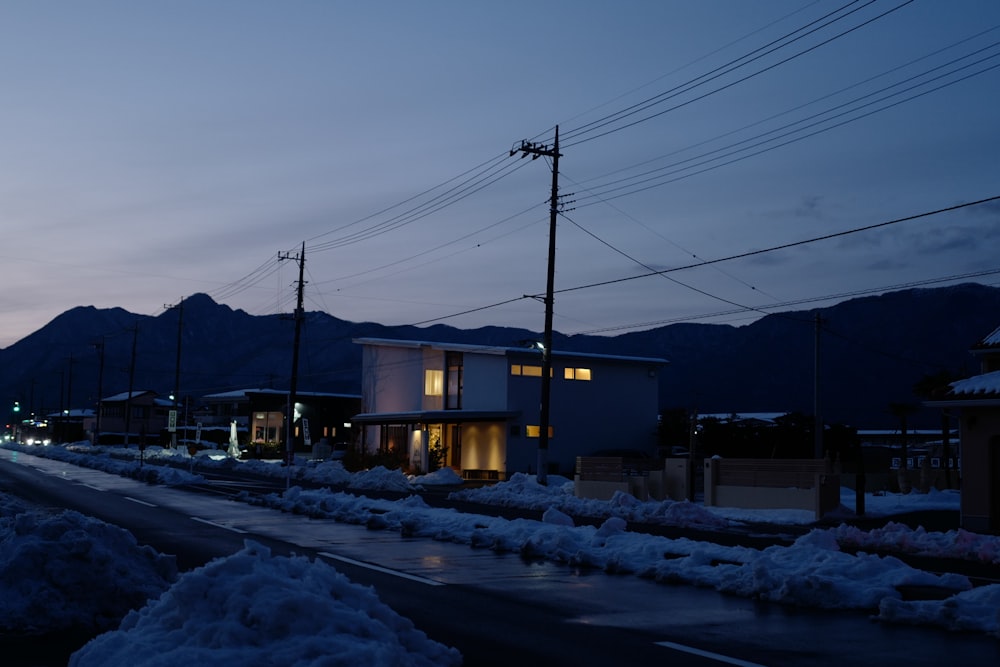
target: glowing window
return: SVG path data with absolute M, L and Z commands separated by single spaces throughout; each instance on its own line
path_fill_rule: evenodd
M 566 368 L 564 372 L 564 378 L 570 380 L 591 381 L 591 369 L 587 368 Z
M 516 375 L 532 377 L 542 377 L 542 367 L 534 365 L 525 365 L 513 364 L 511 367 L 511 374 Z
M 525 433 L 526 437 L 532 438 L 536 438 L 540 437 L 540 425 L 525 425 Z M 551 424 L 548 428 L 548 433 L 550 438 L 554 435 L 554 430 Z
M 427 396 L 443 396 L 444 370 L 437 370 L 429 369 L 425 371 L 425 381 L 424 394 Z

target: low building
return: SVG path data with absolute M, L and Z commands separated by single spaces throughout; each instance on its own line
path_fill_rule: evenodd
M 1000 534 L 1000 328 L 999 327 L 969 351 L 980 360 L 980 374 L 972 377 L 950 383 L 943 395 L 927 402 L 928 405 L 957 411 L 959 415 L 961 494 L 961 523 L 963 528 L 975 532 Z
M 286 451 L 287 429 L 285 418 L 290 392 L 273 389 L 241 389 L 202 396 L 197 418 L 205 428 L 225 428 L 227 434 L 232 422 L 236 422 L 240 444 L 246 446 L 252 455 L 262 456 Z M 361 410 L 362 400 L 360 395 L 316 392 L 296 392 L 295 418 L 292 436 L 296 453 L 310 452 L 312 444 L 324 438 L 331 442 L 353 442 L 355 438 L 351 418 Z
M 161 437 L 168 424 L 169 412 L 173 405 L 171 401 L 159 398 L 158 394 L 151 390 L 138 390 L 130 392 L 124 392 L 100 399 L 99 407 L 100 444 L 118 444 L 157 445 L 161 444 Z
M 516 348 L 360 337 L 354 341 L 362 346 L 362 379 L 363 413 L 354 417 L 354 422 L 363 426 L 363 444 L 371 451 L 402 453 L 414 470 L 428 470 L 428 457 L 435 456 L 438 464 L 451 467 L 468 479 L 503 479 L 515 472 L 537 473 L 542 355 L 537 348 Z M 549 472 L 572 476 L 577 458 L 599 450 L 624 449 L 656 452 L 659 372 L 666 359 L 561 352 L 553 350 L 548 449 Z

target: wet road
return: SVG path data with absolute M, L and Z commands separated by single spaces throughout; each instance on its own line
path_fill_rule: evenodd
M 962 664 L 971 666 L 1000 664 L 1000 641 L 975 635 L 959 635 L 928 628 L 891 627 L 869 620 L 864 613 L 805 610 L 725 596 L 710 590 L 660 584 L 628 575 L 615 576 L 544 562 L 527 562 L 518 556 L 425 539 L 404 538 L 395 533 L 286 514 L 206 494 L 155 486 L 47 459 L 0 450 L 0 489 L 46 505 L 70 507 L 133 530 L 139 540 L 176 556 L 183 569 L 238 550 L 246 538 L 261 541 L 278 553 L 300 553 L 323 559 L 359 583 L 374 586 L 381 599 L 437 641 L 460 649 L 467 665 L 553 664 L 580 665 L 664 664 L 679 665 L 863 665 L 880 666 L 902 662 L 912 665 Z

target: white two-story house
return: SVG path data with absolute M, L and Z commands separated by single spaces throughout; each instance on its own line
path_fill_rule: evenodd
M 536 473 L 541 397 L 542 356 L 538 349 L 497 347 L 404 340 L 361 338 L 354 341 L 363 347 L 362 376 L 363 413 L 352 418 L 355 425 L 362 427 L 363 445 L 369 450 L 406 452 L 413 468 L 426 471 L 427 451 L 439 450 L 443 465 L 451 467 L 468 479 L 505 479 L 514 472 Z M 667 363 L 665 359 L 552 351 L 548 450 L 549 472 L 572 476 L 577 458 L 599 450 L 626 449 L 654 452 L 656 446 L 659 370 Z

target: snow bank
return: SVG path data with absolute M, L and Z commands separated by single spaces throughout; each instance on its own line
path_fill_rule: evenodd
M 267 548 L 248 540 L 243 550 L 185 574 L 158 599 L 125 617 L 118 629 L 95 638 L 71 656 L 70 667 L 90 667 L 233 664 L 331 667 L 365 665 L 390 665 L 422 667 L 461 665 L 461 653 L 429 639 L 410 622 L 380 601 L 372 589 L 355 584 L 327 564 L 302 557 L 273 557 Z

